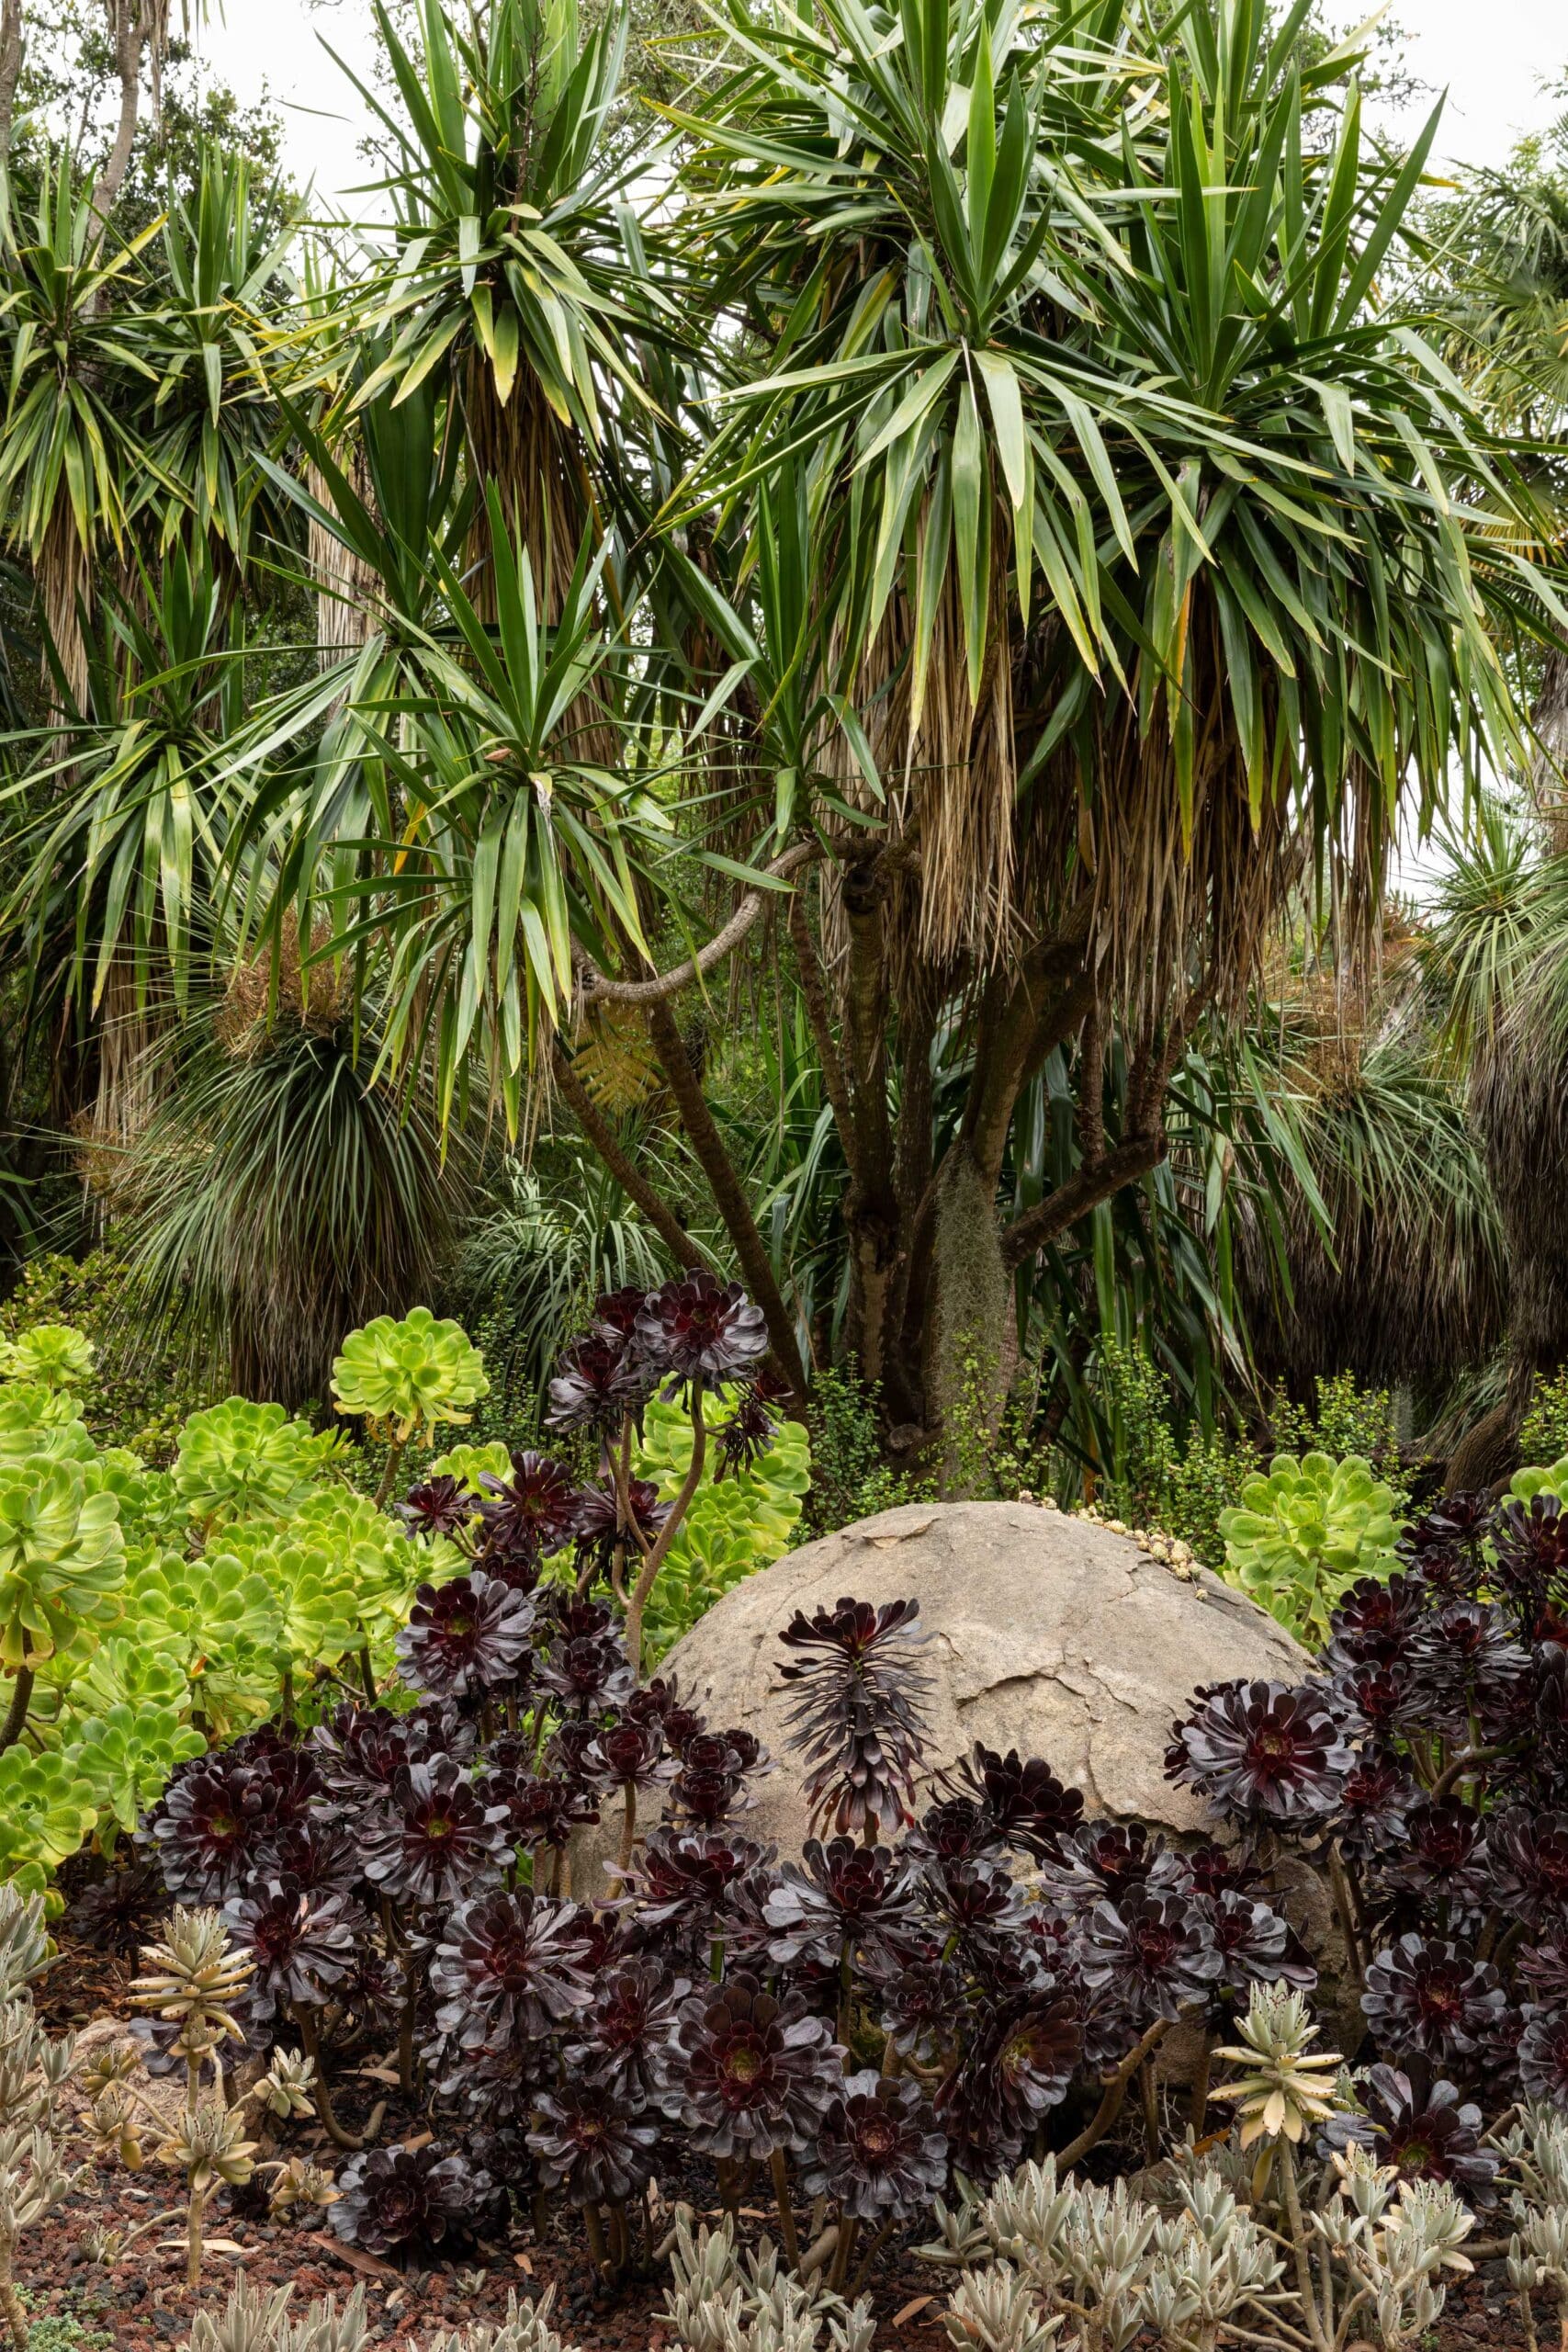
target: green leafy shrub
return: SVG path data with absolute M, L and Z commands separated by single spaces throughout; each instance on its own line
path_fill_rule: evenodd
M 482 1358 L 456 1320 L 435 1318 L 427 1307 L 416 1307 L 400 1321 L 384 1315 L 349 1336 L 333 1367 L 333 1386 L 337 1410 L 388 1428 L 400 1447 L 420 1434 L 428 1438 L 437 1426 L 467 1422 L 468 1410 L 489 1388 Z
M 1267 1472 L 1246 1480 L 1240 1506 L 1220 1513 L 1228 1579 L 1259 1601 L 1298 1639 L 1315 1647 L 1327 1637 L 1330 1613 L 1348 1586 L 1363 1576 L 1386 1577 L 1395 1565 L 1394 1493 L 1361 1458 L 1334 1462 L 1324 1453 L 1311 1452 L 1299 1458 L 1278 1453 Z
M 809 1408 L 810 1492 L 796 1529 L 796 1542 L 809 1539 L 907 1502 L 931 1498 L 934 1487 L 887 1467 L 878 1434 L 878 1389 L 849 1369 L 827 1369 L 814 1376 Z
M 1408 1503 L 1410 1488 L 1402 1460 L 1394 1403 L 1390 1390 L 1360 1387 L 1352 1373 L 1319 1377 L 1315 1383 L 1315 1410 L 1311 1413 L 1283 1396 L 1274 1398 L 1269 1418 L 1276 1450 L 1302 1454 L 1316 1451 L 1336 1459 L 1359 1457 L 1393 1490 L 1397 1512 Z
M 789 1549 L 811 1480 L 810 1440 L 800 1422 L 783 1420 L 768 1453 L 750 1465 L 716 1477 L 713 1452 L 687 1515 L 677 1532 L 654 1589 L 647 1623 L 652 1648 L 660 1655 L 724 1593 Z M 646 1408 L 642 1440 L 634 1456 L 634 1476 L 653 1482 L 666 1502 L 677 1495 L 690 1468 L 693 1440 L 691 1418 L 682 1406 L 655 1399 Z
M 1519 1446 L 1523 1464 L 1556 1464 L 1568 1454 L 1568 1368 L 1549 1378 L 1539 1381 L 1520 1429 Z
M 0 1339 L 18 1343 L 39 1326 L 68 1326 L 79 1333 L 94 1350 L 90 1379 L 79 1381 L 84 1416 L 95 1436 L 106 1442 L 128 1443 L 145 1458 L 167 1461 L 184 1416 L 212 1400 L 212 1393 L 194 1368 L 187 1349 L 174 1335 L 170 1318 L 149 1315 L 140 1295 L 134 1316 L 127 1312 L 132 1280 L 117 1250 L 105 1246 L 78 1261 L 63 1254 L 45 1252 L 28 1261 L 15 1289 L 0 1307 Z
M 184 1426 L 174 1466 L 174 1486 L 191 1518 L 205 1525 L 216 1520 L 259 1512 L 280 1518 L 291 1515 L 305 1499 L 321 1471 L 342 1448 L 337 1431 L 313 1432 L 305 1422 L 289 1419 L 282 1406 L 234 1397 L 191 1416 Z

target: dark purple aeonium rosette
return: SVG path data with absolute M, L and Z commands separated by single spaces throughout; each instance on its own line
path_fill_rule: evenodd
M 478 1568 L 440 1587 L 420 1586 L 408 1623 L 397 1634 L 395 1645 L 401 1679 L 410 1688 L 434 1696 L 457 1699 L 504 1690 L 516 1679 L 530 1654 L 536 1611 L 531 1598 Z
M 796 2150 L 814 2143 L 831 2101 L 843 2090 L 842 2051 L 833 2042 L 829 2024 L 810 2012 L 798 1993 L 778 1999 L 742 1973 L 717 1988 L 694 1994 L 682 2007 L 676 2030 L 672 2078 L 681 2097 L 682 2118 L 694 2152 L 717 2157 L 768 2158 L 775 2149 Z
M 967 1757 L 938 1779 L 954 1796 L 975 1804 L 998 1842 L 1042 1860 L 1059 1854 L 1064 1840 L 1077 1831 L 1083 1820 L 1084 1801 L 1080 1792 L 1067 1789 L 1040 1758 L 1021 1758 L 1015 1749 L 1000 1755 L 976 1741 Z
M 649 2104 L 674 2114 L 680 2104 L 670 2085 L 674 2028 L 682 2005 L 691 1993 L 691 1983 L 651 1956 L 621 1959 L 595 1975 L 592 2001 L 574 2027 L 579 2038 L 569 2044 L 564 2054 L 568 2073 L 604 2086 L 613 2098 L 637 2110 Z
M 1241 1821 L 1290 1825 L 1325 1817 L 1335 1808 L 1356 1758 L 1319 1690 L 1267 1680 L 1237 1681 L 1204 1690 L 1193 1715 L 1176 1724 L 1165 1764 L 1168 1778 L 1191 1785 L 1226 1813 Z
M 1180 1896 L 1145 1892 L 1117 1906 L 1102 1902 L 1088 1916 L 1079 1962 L 1084 1984 L 1092 1992 L 1114 1993 L 1145 2023 L 1159 2018 L 1170 2021 L 1206 2000 L 1225 1967 L 1203 1906 Z
M 314 2007 L 338 1996 L 355 1969 L 357 1946 L 367 1937 L 369 1922 L 360 1905 L 344 1894 L 308 1894 L 291 1879 L 264 1883 L 249 1894 L 230 1899 L 223 1915 L 235 1944 L 248 1948 L 256 1963 L 246 1997 L 250 2016 L 258 2022 L 274 2017 L 279 2006 Z
M 795 1657 L 780 1669 L 782 1681 L 799 1687 L 787 1715 L 793 1744 L 808 1766 L 806 1792 L 813 1826 L 858 1837 L 901 1828 L 912 1821 L 915 1772 L 923 1758 L 927 1726 L 922 1707 L 931 1683 L 915 1660 L 925 1641 L 915 1600 L 884 1603 L 879 1609 L 847 1597 L 808 1617 L 798 1611 L 779 1637 Z
M 457 1538 L 479 1512 L 479 1498 L 456 1477 L 446 1473 L 411 1487 L 402 1501 L 393 1508 L 412 1533 L 427 1537 Z
M 238 1742 L 224 1754 L 200 1758 L 176 1771 L 149 1825 L 170 1897 L 185 1905 L 222 1904 L 276 1867 L 278 1843 L 290 1828 L 306 1820 L 319 1784 L 309 1755 L 278 1745 L 249 1749 Z
M 652 2177 L 659 2137 L 659 2120 L 617 2098 L 604 2082 L 567 2081 L 555 2090 L 540 2094 L 536 2103 L 536 2123 L 526 2139 L 546 2188 L 561 2187 L 570 2200 L 579 2206 L 622 2205 L 640 2192 Z
M 1373 2150 L 1380 2164 L 1393 2166 L 1404 2179 L 1449 2182 L 1472 2204 L 1482 2209 L 1495 2204 L 1499 2158 L 1481 2147 L 1482 2112 L 1476 2105 L 1464 2103 L 1455 2085 L 1436 2076 L 1426 2059 L 1414 2054 L 1396 2067 L 1380 2063 L 1369 2069 L 1360 2091 L 1364 2113 L 1331 2118 L 1322 2137 L 1325 2152 L 1343 2148 L 1354 2141 Z
M 1379 2045 L 1394 2056 L 1414 2052 L 1442 2067 L 1473 2057 L 1497 2026 L 1508 2005 L 1495 1966 L 1472 1962 L 1452 1942 L 1432 1941 L 1409 1932 L 1374 1957 L 1368 1968 L 1361 2006 Z
M 362 1850 L 366 1878 L 389 1895 L 423 1905 L 447 1905 L 460 1900 L 487 1881 L 497 1880 L 511 1852 L 506 1807 L 489 1805 L 461 1766 L 446 1756 L 400 1768 L 381 1803 L 367 1811 L 362 1828 Z
M 703 1271 L 672 1280 L 643 1299 L 635 1328 L 635 1343 L 640 1358 L 659 1373 L 683 1383 L 698 1377 L 716 1385 L 743 1380 L 759 1366 L 768 1349 L 764 1315 L 738 1283 L 720 1285 L 710 1273 Z
M 656 1484 L 640 1478 L 629 1478 L 626 1488 L 630 1519 L 626 1518 L 615 1487 L 608 1483 L 589 1485 L 579 1497 L 574 1531 L 579 1563 L 592 1566 L 597 1575 L 608 1575 L 616 1547 L 621 1547 L 628 1559 L 651 1547 L 673 1506 L 661 1500 Z
M 429 1972 L 439 2031 L 463 2049 L 479 2049 L 516 2038 L 539 2039 L 575 2019 L 590 2004 L 592 1988 L 576 1939 L 577 1906 L 519 1889 L 478 1896 L 457 1905 L 440 1928 Z
M 416 2150 L 399 2146 L 373 2149 L 352 2156 L 338 2176 L 339 2199 L 328 2211 L 332 2228 L 342 2240 L 379 2256 L 414 2251 L 428 2254 L 455 2243 L 466 2244 L 491 2203 L 491 2185 L 487 2175 L 469 2165 L 460 2154 L 442 2152 L 434 2143 Z
M 800 1866 L 785 1862 L 763 1908 L 771 1932 L 770 1951 L 774 1962 L 787 1968 L 806 1959 L 821 1967 L 839 1968 L 847 1956 L 886 1970 L 912 1958 L 921 1944 L 921 1908 L 916 1881 L 908 1865 L 886 1849 L 858 1847 L 847 1838 L 806 1841 Z
M 482 1473 L 479 1482 L 485 1494 L 482 1514 L 486 1541 L 499 1552 L 535 1563 L 562 1549 L 572 1536 L 579 1495 L 571 1476 L 560 1464 L 533 1450 L 514 1450 L 512 1453 L 512 1476 L 507 1479 Z
M 800 2189 L 807 2198 L 827 2197 L 848 2217 L 875 2224 L 925 2213 L 946 2185 L 948 2145 L 924 2094 L 914 2081 L 892 2079 L 867 2069 L 850 2075 L 829 2105 L 801 2165 Z

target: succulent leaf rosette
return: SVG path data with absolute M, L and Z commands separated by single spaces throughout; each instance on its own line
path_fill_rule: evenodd
M 489 1392 L 481 1355 L 454 1319 L 437 1319 L 427 1307 L 419 1306 L 400 1320 L 383 1315 L 348 1336 L 333 1367 L 332 1385 L 337 1410 L 389 1429 L 395 1442 L 403 1446 L 417 1433 L 428 1434 L 440 1425 L 467 1423 L 469 1407 Z
M 289 1419 L 281 1405 L 254 1403 L 235 1396 L 217 1406 L 190 1415 L 184 1425 L 174 1467 L 175 1487 L 192 1519 L 204 1524 L 219 1517 L 240 1517 L 257 1513 L 287 1518 L 304 1501 L 320 1472 L 341 1445 L 336 1432 L 313 1432 L 304 1422 Z
M 89 1338 L 73 1327 L 57 1323 L 39 1323 L 21 1333 L 16 1340 L 0 1341 L 0 1377 L 37 1385 L 52 1394 L 82 1386 L 91 1378 L 96 1351 Z
M 21 1895 L 44 1894 L 53 1871 L 92 1835 L 98 1820 L 98 1797 L 72 1758 L 55 1748 L 37 1755 L 20 1742 L 0 1753 L 0 1884 L 11 1884 Z
M 10 1674 L 65 1645 L 85 1627 L 110 1622 L 118 1615 L 125 1574 L 125 1553 L 117 1498 L 107 1492 L 90 1492 L 84 1466 L 76 1462 L 37 1457 L 0 1475 L 0 1662 Z
M 1328 1638 L 1332 1610 L 1359 1578 L 1388 1577 L 1396 1565 L 1393 1489 L 1375 1478 L 1368 1463 L 1353 1456 L 1338 1462 L 1314 1451 L 1301 1457 L 1277 1454 L 1268 1472 L 1245 1482 L 1240 1506 L 1220 1513 L 1220 1527 L 1226 1543 L 1226 1575 L 1303 1642 L 1318 1647 Z

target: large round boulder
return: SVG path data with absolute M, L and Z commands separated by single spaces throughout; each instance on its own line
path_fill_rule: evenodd
M 759 1809 L 744 1817 L 747 1834 L 797 1853 L 808 1826 L 784 1716 L 794 1695 L 776 1672 L 789 1656 L 777 1638 L 797 1608 L 809 1612 L 846 1596 L 874 1603 L 915 1596 L 929 1640 L 919 1658 L 931 1680 L 929 1767 L 934 1770 L 965 1753 L 975 1741 L 1045 1758 L 1060 1778 L 1083 1792 L 1087 1813 L 1192 1835 L 1208 1826 L 1201 1801 L 1166 1780 L 1163 1765 L 1173 1721 L 1189 1711 L 1195 1686 L 1242 1678 L 1300 1680 L 1308 1657 L 1268 1613 L 1202 1569 L 1180 1576 L 1126 1538 L 1091 1521 L 1022 1502 L 903 1505 L 790 1552 L 725 1595 L 671 1650 L 660 1668 L 715 1727 L 743 1726 L 763 1740 L 780 1769 L 758 1784 Z

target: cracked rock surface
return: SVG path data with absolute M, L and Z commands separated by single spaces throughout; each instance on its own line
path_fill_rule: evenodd
M 722 1598 L 660 1665 L 715 1726 L 741 1725 L 763 1739 L 781 1769 L 758 1785 L 759 1807 L 744 1819 L 747 1834 L 797 1853 L 807 1825 L 785 1734 L 787 1694 L 777 1686 L 778 1633 L 797 1606 L 809 1611 L 848 1594 L 874 1603 L 916 1595 L 926 1632 L 931 1765 L 943 1765 L 980 1738 L 990 1747 L 1043 1757 L 1063 1780 L 1083 1790 L 1088 1812 L 1192 1834 L 1209 1826 L 1201 1802 L 1165 1781 L 1163 1760 L 1173 1720 L 1188 1711 L 1194 1687 L 1244 1677 L 1300 1680 L 1307 1656 L 1263 1610 L 1203 1570 L 1184 1582 L 1125 1537 L 1087 1521 L 1021 1502 L 906 1505 L 835 1532 L 787 1555 Z

